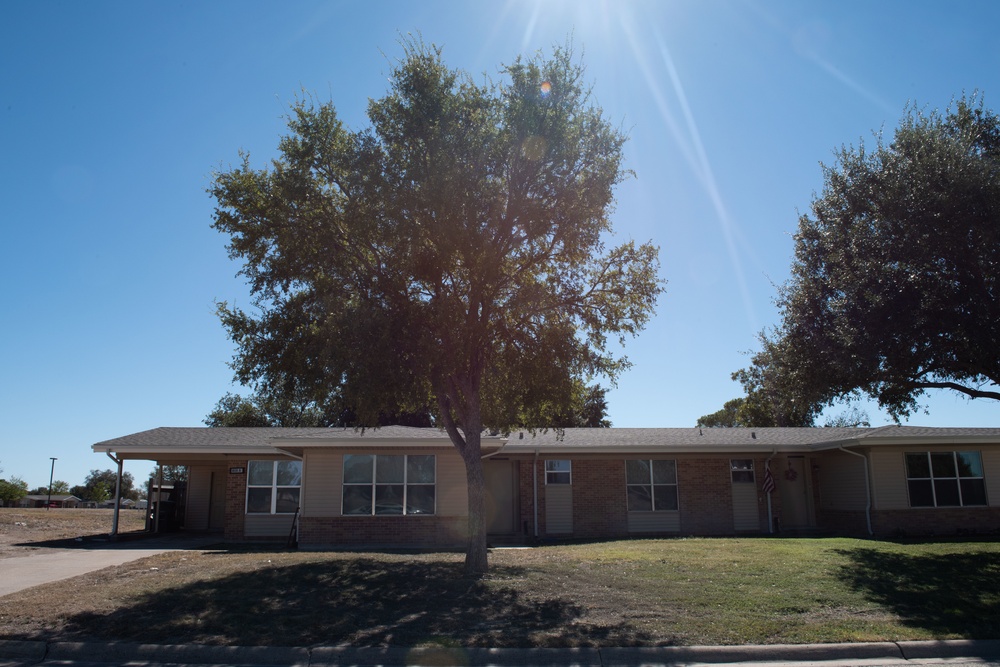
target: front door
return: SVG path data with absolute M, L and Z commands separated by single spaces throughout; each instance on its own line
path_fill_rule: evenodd
M 224 469 L 216 470 L 211 473 L 211 490 L 208 529 L 214 531 L 220 531 L 224 530 L 225 514 L 226 492 L 226 475 Z
M 789 456 L 782 471 L 776 475 L 782 503 L 782 524 L 784 528 L 794 529 L 799 528 L 807 528 L 813 526 L 811 507 L 809 502 L 806 458 L 802 456 Z
M 508 460 L 495 460 L 487 459 L 483 463 L 486 491 L 487 533 L 493 535 L 510 535 L 516 532 L 515 512 L 516 490 L 515 462 Z

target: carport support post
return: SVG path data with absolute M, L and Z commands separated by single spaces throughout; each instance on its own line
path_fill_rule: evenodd
M 118 533 L 120 505 L 121 482 L 123 471 L 123 459 L 116 459 L 110 452 L 105 452 L 109 458 L 117 463 L 117 470 L 115 494 L 115 505 L 113 517 L 113 524 L 111 534 L 111 539 L 117 539 Z
M 156 489 L 156 508 L 154 514 L 154 519 L 153 532 L 158 534 L 159 530 L 160 520 L 162 512 L 162 496 L 163 466 L 158 461 Z

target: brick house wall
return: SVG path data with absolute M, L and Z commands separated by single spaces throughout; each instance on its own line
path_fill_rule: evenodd
M 573 498 L 573 536 L 580 538 L 606 538 L 628 537 L 627 500 L 625 486 L 625 463 L 622 459 L 582 459 L 573 461 L 572 480 L 574 489 Z
M 431 546 L 445 548 L 460 548 L 466 545 L 468 530 L 468 517 L 443 516 L 394 515 L 390 516 L 361 516 L 301 517 L 299 525 L 299 543 L 304 546 L 319 548 L 326 546 L 359 546 L 406 547 Z
M 625 458 L 642 458 L 630 455 L 612 458 L 572 458 L 573 514 L 573 533 L 558 535 L 560 539 L 620 538 L 640 535 L 629 532 L 625 475 Z M 703 458 L 677 458 L 680 532 L 656 533 L 662 535 L 734 535 L 732 482 L 729 456 Z M 535 521 L 533 461 L 520 461 L 518 469 L 520 524 L 527 527 L 526 537 L 533 538 Z M 537 509 L 538 537 L 546 540 L 545 507 L 544 460 L 539 459 L 534 468 L 537 478 Z M 765 458 L 754 460 L 756 475 L 758 524 L 762 533 L 767 533 L 767 516 L 766 497 L 761 490 Z M 781 504 L 779 495 L 776 491 L 772 498 L 773 515 L 780 518 Z
M 468 527 L 465 516 L 377 516 L 373 517 L 339 516 L 313 517 L 299 516 L 299 543 L 305 546 L 422 546 L 459 547 L 465 544 Z M 632 456 L 612 458 L 589 457 L 572 459 L 573 513 L 573 533 L 558 535 L 560 539 L 610 539 L 653 535 L 629 533 L 624 461 Z M 732 482 L 728 455 L 700 458 L 680 457 L 677 461 L 680 530 L 656 535 L 734 535 Z M 539 539 L 546 539 L 545 510 L 546 495 L 544 460 L 538 459 L 533 477 L 533 459 L 517 461 L 517 529 L 527 541 L 534 538 L 535 513 L 533 484 L 537 479 L 537 518 Z M 245 510 L 246 472 L 239 474 L 227 473 L 225 539 L 232 541 L 245 541 Z M 761 492 L 765 458 L 754 459 L 760 531 L 767 533 L 766 496 Z M 781 495 L 775 492 L 772 497 L 773 516 L 781 518 Z M 858 523 L 849 517 L 839 518 L 825 512 L 823 520 L 843 522 L 845 526 Z M 233 461 L 228 468 L 247 468 L 247 461 Z
M 242 541 L 244 536 L 247 472 L 248 460 L 230 461 L 227 470 L 225 510 L 224 538 L 228 541 Z M 233 473 L 232 469 L 242 468 L 243 473 Z
M 1000 507 L 957 507 L 955 508 L 936 508 L 889 510 L 872 510 L 872 530 L 877 537 L 913 536 L 1000 535 Z
M 829 532 L 839 535 L 858 537 L 868 537 L 867 523 L 864 511 L 817 509 L 817 522 L 818 526 Z
M 713 536 L 734 534 L 733 521 L 732 484 L 729 458 L 714 458 L 710 459 L 680 459 L 677 463 L 679 507 L 681 514 L 681 534 L 687 534 Z

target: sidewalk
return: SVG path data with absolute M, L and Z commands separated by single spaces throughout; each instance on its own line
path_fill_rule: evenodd
M 841 644 L 674 647 L 532 649 L 361 647 L 338 646 L 303 648 L 206 646 L 202 645 L 154 645 L 119 643 L 85 643 L 0 640 L 0 665 L 31 665 L 41 663 L 61 663 L 122 664 L 129 663 L 203 665 L 261 665 L 311 667 L 331 665 L 460 665 L 476 666 L 573 665 L 600 667 L 626 665 L 683 665 L 733 663 L 841 662 L 847 664 L 919 664 L 929 660 L 969 659 L 973 662 L 1000 660 L 1000 640 L 980 641 L 970 640 Z

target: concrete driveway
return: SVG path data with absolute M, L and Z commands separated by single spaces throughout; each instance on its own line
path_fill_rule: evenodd
M 199 550 L 221 542 L 221 535 L 170 534 L 146 539 L 111 542 L 89 542 L 78 548 L 67 548 L 41 549 L 28 555 L 5 558 L 0 561 L 0 597 L 35 586 L 72 577 L 149 556 L 171 551 L 184 550 Z

